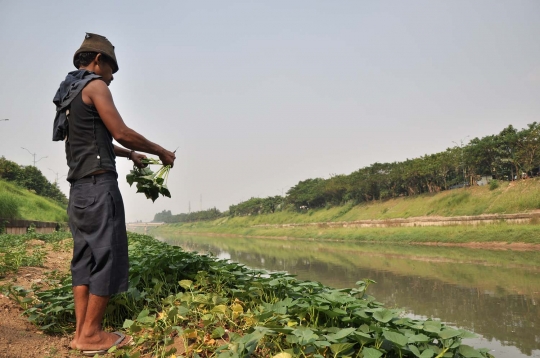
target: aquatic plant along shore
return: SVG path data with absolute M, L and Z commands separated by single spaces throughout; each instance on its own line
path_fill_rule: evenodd
M 373 281 L 367 279 L 358 281 L 356 287 L 347 289 L 334 289 L 316 282 L 299 280 L 287 274 L 250 269 L 242 265 L 204 255 L 189 253 L 146 236 L 130 233 L 130 287 L 127 293 L 113 297 L 105 317 L 105 326 L 109 329 L 123 329 L 134 336 L 136 346 L 111 352 L 115 357 L 138 357 L 148 354 L 159 357 L 271 357 L 357 357 L 361 358 L 400 357 L 440 358 L 445 357 L 492 357 L 485 349 L 475 349 L 460 342 L 471 335 L 468 331 L 448 327 L 437 320 L 418 320 L 401 316 L 399 310 L 386 308 L 366 291 Z M 11 296 L 25 306 L 29 319 L 49 333 L 73 331 L 73 303 L 69 276 L 64 276 L 51 289 L 30 291 L 12 287 L 8 289 Z

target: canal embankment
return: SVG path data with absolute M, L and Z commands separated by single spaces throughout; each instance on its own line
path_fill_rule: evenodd
M 532 218 L 529 223 L 515 224 L 502 221 L 472 225 L 410 226 L 394 226 L 356 227 L 347 223 L 332 223 L 293 225 L 268 225 L 246 226 L 238 225 L 226 219 L 220 219 L 208 222 L 168 224 L 149 229 L 149 233 L 157 235 L 175 233 L 205 235 L 234 236 L 257 238 L 270 238 L 282 240 L 295 239 L 303 239 L 327 241 L 337 241 L 350 240 L 360 242 L 395 242 L 413 244 L 480 247 L 491 248 L 531 250 L 540 250 L 540 225 Z
M 445 245 L 514 245 L 514 247 L 540 244 L 540 177 L 512 182 L 500 182 L 497 187 L 487 186 L 471 187 L 408 197 L 399 197 L 387 200 L 375 200 L 357 205 L 351 203 L 339 206 L 332 206 L 321 208 L 305 208 L 297 210 L 287 208 L 270 213 L 256 213 L 251 215 L 241 216 L 225 213 L 219 218 L 213 220 L 193 222 L 171 222 L 148 232 L 169 233 L 175 232 L 210 235 L 237 235 L 247 237 L 263 237 L 280 239 L 297 238 L 319 240 L 342 240 L 400 242 Z

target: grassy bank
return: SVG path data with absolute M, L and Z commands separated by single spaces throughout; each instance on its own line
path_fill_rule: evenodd
M 56 202 L 52 200 L 35 194 L 24 188 L 0 179 L 0 218 L 13 219 L 33 220 L 38 221 L 63 222 L 67 221 L 66 209 L 62 207 Z
M 362 228 L 302 227 L 246 227 L 244 223 L 240 223 L 235 219 L 221 219 L 209 222 L 175 224 L 171 224 L 150 229 L 152 234 L 191 233 L 206 233 L 232 235 L 289 238 L 317 239 L 326 240 L 352 240 L 374 242 L 429 243 L 435 242 L 453 244 L 461 244 L 474 242 L 487 243 L 517 243 L 540 244 L 540 225 L 536 224 L 513 225 L 504 223 L 476 226 L 412 227 Z
M 486 351 L 461 344 L 462 339 L 471 335 L 466 331 L 450 328 L 434 320 L 419 320 L 402 317 L 399 310 L 386 308 L 367 293 L 370 280 L 357 282 L 357 287 L 350 289 L 334 289 L 315 282 L 298 280 L 289 275 L 248 269 L 241 265 L 206 256 L 189 253 L 146 236 L 129 234 L 130 286 L 128 292 L 113 297 L 104 319 L 107 329 L 123 329 L 134 336 L 136 345 L 113 353 L 117 357 L 194 357 L 236 358 L 259 357 L 289 358 L 298 357 L 310 358 L 351 357 L 377 358 L 448 357 L 460 358 L 477 357 L 491 357 Z M 37 287 L 34 291 L 10 287 L 3 290 L 25 307 L 30 320 L 48 332 L 68 332 L 73 330 L 73 304 L 69 275 L 50 282 L 53 286 L 45 291 Z
M 534 224 L 513 225 L 502 223 L 480 225 L 476 227 L 466 226 L 422 227 L 354 228 L 327 227 L 323 224 L 317 226 L 285 227 L 255 227 L 267 224 L 318 223 L 342 221 L 394 219 L 398 218 L 472 216 L 484 214 L 510 214 L 536 211 L 540 209 L 540 177 L 514 182 L 501 182 L 493 191 L 487 186 L 482 186 L 452 190 L 434 194 L 426 194 L 413 197 L 404 197 L 354 206 L 349 205 L 312 210 L 303 213 L 288 211 L 242 217 L 229 217 L 193 223 L 176 223 L 153 229 L 157 233 L 207 233 L 251 236 L 325 239 L 400 242 L 431 242 L 454 243 L 487 242 L 528 243 L 535 244 L 540 243 L 540 225 Z
M 485 214 L 506 214 L 528 212 L 540 209 L 540 177 L 512 182 L 500 182 L 496 189 L 490 190 L 489 186 L 479 186 L 408 197 L 403 197 L 382 201 L 376 201 L 365 204 L 355 205 L 348 205 L 312 210 L 302 213 L 291 212 L 287 211 L 270 214 L 234 218 L 233 224 L 247 226 L 265 224 L 303 223 L 337 221 L 376 220 L 430 216 L 435 217 L 469 216 Z

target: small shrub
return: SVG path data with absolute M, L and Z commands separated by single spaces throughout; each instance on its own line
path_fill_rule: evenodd
M 27 234 L 30 234 L 31 235 L 36 233 L 35 225 L 34 224 L 30 224 L 30 225 L 27 229 Z
M 492 180 L 489 184 L 489 190 L 492 191 L 498 188 L 499 186 L 499 182 L 496 180 Z

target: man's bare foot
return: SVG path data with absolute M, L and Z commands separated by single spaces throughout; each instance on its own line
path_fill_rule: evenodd
M 77 345 L 76 347 L 78 335 L 77 332 L 75 332 L 72 339 L 69 344 L 70 345 L 68 345 L 70 349 L 77 349 Z
M 113 346 L 114 344 L 120 337 L 119 335 L 102 331 L 99 331 L 95 334 L 90 336 L 81 334 L 79 338 L 75 343 L 76 349 L 81 350 L 107 350 Z M 119 348 L 125 345 L 130 341 L 131 341 L 131 337 L 126 335 L 125 338 L 116 346 Z

